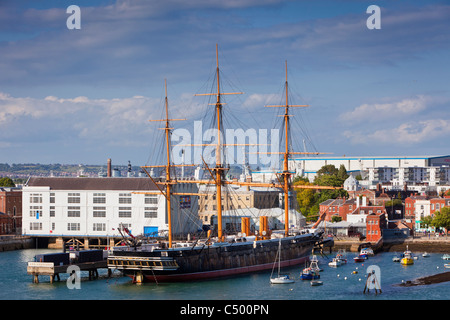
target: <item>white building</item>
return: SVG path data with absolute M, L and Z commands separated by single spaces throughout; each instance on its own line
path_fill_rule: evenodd
M 387 183 L 391 184 L 393 188 L 401 189 L 404 185 L 425 184 L 429 186 L 433 186 L 446 185 L 450 184 L 450 155 L 442 156 L 419 156 L 397 157 L 390 156 L 382 157 L 309 157 L 289 159 L 289 170 L 295 175 L 306 177 L 311 181 L 313 181 L 318 171 L 325 165 L 334 165 L 337 169 L 343 164 L 348 173 L 355 176 L 360 174 L 365 179 L 360 182 L 361 186 L 368 188 L 375 188 L 378 183 Z M 276 170 L 269 170 L 252 171 L 253 181 L 260 181 L 265 182 L 276 181 Z
M 415 222 L 415 226 L 416 230 L 422 230 L 421 221 L 426 217 L 431 215 L 431 204 L 429 199 L 419 199 L 415 201 L 414 206 Z
M 114 178 L 30 178 L 23 188 L 23 234 L 36 236 L 59 237 L 120 237 L 119 226 L 127 227 L 133 235 L 154 235 L 168 230 L 168 223 L 165 197 L 160 193 L 157 187 L 150 179 L 142 178 Z M 188 195 L 184 196 L 174 196 L 172 211 L 172 229 L 174 235 L 184 233 L 195 232 L 203 226 L 198 218 L 198 209 L 197 196 Z M 179 184 L 175 186 L 178 192 L 197 192 L 197 184 Z

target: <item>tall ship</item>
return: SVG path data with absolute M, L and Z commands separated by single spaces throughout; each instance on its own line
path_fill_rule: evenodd
M 120 270 L 123 274 L 132 278 L 133 282 L 170 282 L 198 280 L 237 275 L 271 269 L 275 259 L 279 259 L 280 268 L 303 264 L 308 261 L 314 246 L 323 240 L 321 232 L 296 229 L 291 229 L 289 222 L 291 192 L 296 188 L 327 189 L 337 189 L 333 187 L 315 186 L 294 186 L 292 182 L 292 173 L 288 168 L 288 159 L 293 154 L 303 154 L 307 152 L 294 152 L 290 150 L 290 133 L 289 128 L 290 108 L 301 107 L 306 105 L 290 105 L 288 99 L 287 62 L 286 65 L 285 104 L 266 106 L 284 108 L 283 121 L 284 151 L 275 153 L 283 157 L 283 167 L 277 174 L 277 182 L 261 183 L 249 181 L 239 181 L 227 179 L 228 166 L 225 162 L 224 147 L 227 145 L 224 140 L 223 109 L 225 104 L 222 100 L 223 95 L 240 94 L 242 92 L 221 93 L 218 50 L 216 44 L 216 92 L 203 94 L 215 97 L 214 108 L 214 128 L 218 133 L 215 143 L 207 145 L 215 147 L 215 164 L 209 166 L 202 158 L 205 173 L 209 175 L 209 179 L 197 180 L 186 180 L 177 178 L 175 170 L 179 165 L 172 164 L 170 139 L 171 133 L 171 121 L 186 119 L 169 119 L 167 86 L 165 82 L 165 119 L 152 120 L 164 123 L 166 157 L 164 165 L 144 166 L 142 168 L 157 187 L 166 200 L 168 227 L 167 239 L 145 243 L 137 243 L 133 236 L 128 246 L 114 247 L 108 258 L 108 269 Z M 270 230 L 267 216 L 259 216 L 259 230 L 251 232 L 249 217 L 241 217 L 241 230 L 232 235 L 225 231 L 223 212 L 223 194 L 229 185 L 235 185 L 246 187 L 256 187 L 275 188 L 283 194 L 284 230 Z M 177 189 L 177 185 L 193 183 L 212 186 L 214 190 L 217 226 L 202 237 L 187 241 L 174 241 L 171 222 L 171 209 L 175 205 L 174 196 L 183 194 L 196 195 L 195 193 L 184 193 Z M 156 167 L 163 168 L 165 172 L 165 179 L 154 179 L 148 170 Z M 279 251 L 282 257 L 276 256 Z

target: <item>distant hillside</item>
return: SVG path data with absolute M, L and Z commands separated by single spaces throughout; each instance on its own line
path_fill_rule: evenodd
M 22 178 L 30 176 L 48 176 L 52 175 L 57 176 L 76 176 L 80 174 L 88 176 L 97 176 L 100 171 L 106 172 L 106 165 L 89 165 L 67 164 L 35 164 L 31 163 L 23 164 L 14 164 L 10 165 L 6 163 L 0 163 L 0 176 L 7 176 L 13 178 Z M 127 171 L 127 165 L 112 166 L 122 171 Z M 139 170 L 139 167 L 133 167 L 133 170 Z

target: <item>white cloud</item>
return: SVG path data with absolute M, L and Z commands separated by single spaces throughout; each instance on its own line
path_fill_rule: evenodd
M 395 128 L 389 129 L 383 129 L 377 130 L 371 133 L 347 130 L 342 134 L 353 144 L 371 145 L 398 144 L 417 144 L 427 142 L 432 142 L 437 139 L 441 138 L 445 139 L 450 133 L 450 120 L 442 119 L 429 119 L 427 120 L 402 123 Z
M 346 121 L 377 121 L 381 119 L 403 117 L 406 115 L 413 115 L 425 110 L 433 99 L 433 98 L 424 95 L 420 95 L 414 98 L 409 98 L 398 101 L 386 103 L 382 103 L 362 104 L 351 111 L 340 115 L 340 119 Z
M 6 130 L 17 129 L 17 125 L 31 119 L 31 124 L 36 134 L 45 135 L 46 132 L 57 129 L 75 134 L 82 138 L 91 140 L 113 138 L 123 135 L 132 136 L 139 134 L 139 130 L 148 131 L 148 121 L 156 111 L 156 106 L 159 102 L 146 97 L 136 96 L 130 98 L 100 99 L 92 99 L 82 96 L 66 99 L 53 96 L 48 96 L 43 99 L 14 97 L 4 93 L 0 93 L 0 126 Z M 53 123 L 52 128 L 47 127 L 48 122 Z
M 262 108 L 266 105 L 271 101 L 276 101 L 280 99 L 280 96 L 275 94 L 265 94 L 253 93 L 255 94 L 250 94 L 245 100 L 243 104 L 244 107 L 251 110 L 255 109 L 258 110 L 263 110 Z

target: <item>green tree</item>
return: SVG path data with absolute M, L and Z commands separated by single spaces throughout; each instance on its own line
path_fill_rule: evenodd
M 15 185 L 12 179 L 8 177 L 2 177 L 4 178 L 0 178 L 0 187 L 15 187 Z
M 426 228 L 430 226 L 432 226 L 432 222 L 433 218 L 432 216 L 427 216 L 421 219 L 421 227 L 422 225 Z
M 431 224 L 435 227 L 438 228 L 444 228 L 447 232 L 450 227 L 450 207 L 445 207 L 440 210 L 441 211 L 436 211 L 433 219 Z
M 335 199 L 339 197 L 348 197 L 348 193 L 342 189 L 333 190 L 307 189 L 297 189 L 297 200 L 299 209 L 308 221 L 316 220 L 318 216 L 320 203 L 328 199 Z M 298 177 L 294 179 L 294 185 L 312 185 L 341 187 L 348 176 L 344 166 L 339 170 L 333 165 L 326 165 L 317 171 L 317 175 L 313 184 L 307 179 Z
M 345 166 L 342 164 L 341 164 L 338 171 L 337 176 L 338 178 L 343 180 L 344 182 L 349 176 L 346 169 L 345 170 Z
M 316 190 L 312 189 L 308 189 L 304 188 L 306 189 L 296 189 L 297 195 L 297 199 L 298 207 L 300 211 L 304 216 L 308 218 L 308 217 L 311 213 L 311 210 L 315 203 L 315 196 Z M 296 178 L 293 184 L 298 186 L 305 185 L 312 185 L 307 178 Z
M 319 177 L 323 175 L 338 175 L 339 171 L 334 165 L 325 165 L 321 167 L 322 168 L 318 170 L 316 174 L 317 176 L 315 177 Z

